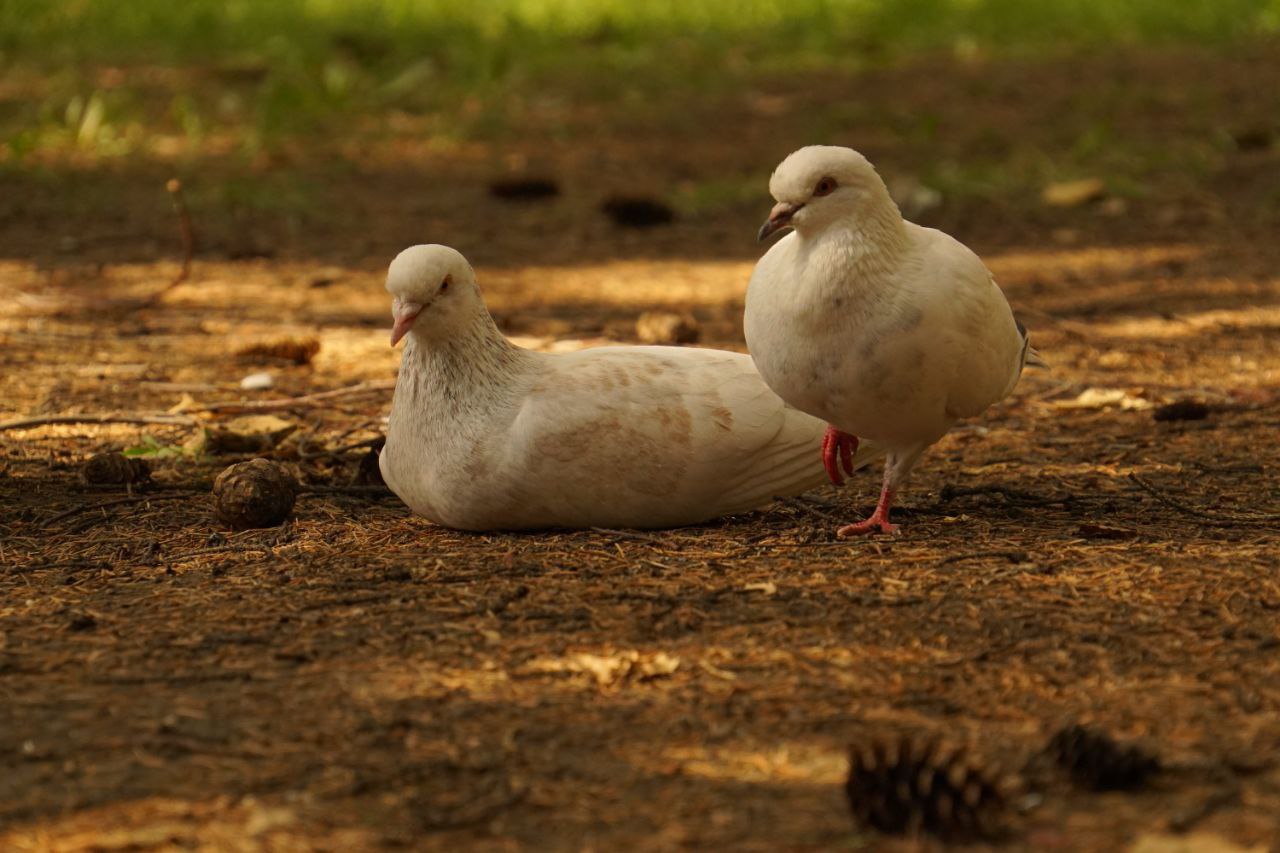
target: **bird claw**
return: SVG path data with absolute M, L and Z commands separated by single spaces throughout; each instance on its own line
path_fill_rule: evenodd
M 850 476 L 854 473 L 853 456 L 859 445 L 859 438 L 829 425 L 823 438 L 822 451 L 823 464 L 832 483 L 837 486 L 843 485 L 844 479 L 840 469 L 844 468 L 844 474 Z
M 839 539 L 849 538 L 876 533 L 892 534 L 898 531 L 899 525 L 890 523 L 886 518 L 881 517 L 877 514 L 861 522 L 843 526 L 838 529 L 836 534 Z

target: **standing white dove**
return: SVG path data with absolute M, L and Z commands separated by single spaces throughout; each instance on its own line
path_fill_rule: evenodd
M 407 339 L 379 467 L 388 486 L 416 512 L 442 525 L 471 530 L 539 528 L 637 527 L 649 528 L 685 525 L 764 506 L 777 497 L 794 495 L 820 485 L 826 479 L 816 457 L 826 424 L 785 404 L 761 379 L 747 355 L 710 349 L 648 346 L 602 347 L 561 354 L 538 353 L 515 346 L 499 332 L 484 304 L 471 266 L 459 252 L 437 244 L 406 248 L 390 265 L 386 285 L 393 298 L 392 344 Z M 866 445 L 853 462 L 866 465 L 884 452 Z
M 792 153 L 774 171 L 768 188 L 777 202 L 758 235 L 761 241 L 785 226 L 794 229 L 761 257 L 749 281 L 744 322 L 747 346 L 764 380 L 788 403 L 829 423 L 821 449 L 830 481 L 840 486 L 861 438 L 874 440 L 888 449 L 882 490 L 875 512 L 864 521 L 838 528 L 840 538 L 897 529 L 889 520 L 890 505 L 923 451 L 942 437 L 959 419 L 976 416 L 1011 393 L 1026 363 L 1041 364 L 999 287 L 977 255 L 947 234 L 905 221 L 875 169 L 861 154 L 844 147 L 809 146 Z

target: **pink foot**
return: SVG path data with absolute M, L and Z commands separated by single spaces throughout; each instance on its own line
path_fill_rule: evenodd
M 886 482 L 883 487 L 877 507 L 870 517 L 861 522 L 840 527 L 837 531 L 837 537 L 843 539 L 875 533 L 891 534 L 897 531 L 898 526 L 889 522 L 889 512 L 894 493 L 888 484 L 888 476 L 886 473 Z
M 899 525 L 890 523 L 887 519 L 879 517 L 877 513 L 864 521 L 839 527 L 836 536 L 841 539 L 877 533 L 891 534 L 899 530 Z
M 856 436 L 839 430 L 833 426 L 829 425 L 823 438 L 822 449 L 823 464 L 832 483 L 839 486 L 845 482 L 839 468 L 843 467 L 845 474 L 851 476 L 854 472 L 852 457 L 859 445 L 859 440 Z

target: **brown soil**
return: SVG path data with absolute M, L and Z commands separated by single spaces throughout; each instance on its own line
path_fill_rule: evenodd
M 300 429 L 275 453 L 310 485 L 285 527 L 231 534 L 215 522 L 207 483 L 240 455 L 159 457 L 150 486 L 111 491 L 82 485 L 77 468 L 92 453 L 142 444 L 181 445 L 194 431 L 186 425 L 64 424 L 0 431 L 0 848 L 17 850 L 228 849 L 915 849 L 929 844 L 854 830 L 840 792 L 849 744 L 903 733 L 964 743 L 984 766 L 1019 776 L 1002 845 L 1025 850 L 1118 850 L 1143 833 L 1195 829 L 1264 848 L 1280 846 L 1280 486 L 1280 288 L 1276 201 L 1280 143 L 1220 155 L 1206 173 L 1158 172 L 1124 204 L 1054 210 L 1025 195 L 950 199 L 929 217 L 983 253 L 1053 368 L 1028 374 L 1014 397 L 931 450 L 903 504 L 900 536 L 837 543 L 832 528 L 871 507 L 877 475 L 746 517 L 679 531 L 468 535 L 437 528 L 355 480 L 366 440 L 377 436 L 399 353 L 388 349 L 381 268 L 399 247 L 426 239 L 454 244 L 475 260 L 491 307 L 510 332 L 545 347 L 557 340 L 630 340 L 639 313 L 664 307 L 697 315 L 706 345 L 741 348 L 740 313 L 769 166 L 798 141 L 781 125 L 854 93 L 876 109 L 937 114 L 938 136 L 926 147 L 850 116 L 833 136 L 904 172 L 916 157 L 962 162 L 1000 138 L 1058 151 L 1083 91 L 1122 77 L 1135 93 L 1109 113 L 1127 144 L 1178 146 L 1279 115 L 1280 60 L 1268 52 L 1226 58 L 1191 55 L 784 79 L 749 98 L 700 103 L 669 126 L 631 128 L 620 118 L 577 147 L 537 137 L 428 155 L 401 139 L 374 146 L 349 170 L 304 157 L 254 166 L 249 179 L 308 187 L 312 201 L 300 215 L 192 206 L 201 240 L 191 279 L 145 305 L 179 270 L 163 184 L 175 165 L 155 158 L 119 166 L 64 164 L 0 174 L 0 417 L 169 410 L 179 403 L 271 399 L 371 382 L 367 391 L 283 408 Z M 1156 752 L 1168 769 L 1137 793 L 1078 791 L 1036 755 L 1063 723 L 1086 722 Z M 646 231 L 619 230 L 598 212 L 604 195 L 710 176 L 762 174 L 759 196 Z M 487 197 L 484 183 L 514 165 L 556 174 L 563 196 L 519 205 Z M 1153 407 L 1191 398 L 1209 406 L 1205 419 L 1157 421 Z M 237 169 L 213 160 L 185 174 L 192 194 Z M 271 357 L 272 342 L 319 340 L 315 359 Z M 239 392 L 238 379 L 263 368 L 276 374 L 273 391 Z

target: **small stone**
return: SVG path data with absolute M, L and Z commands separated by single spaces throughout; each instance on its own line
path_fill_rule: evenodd
M 92 456 L 82 465 L 81 474 L 87 484 L 108 485 L 120 485 L 141 484 L 149 481 L 151 472 L 150 467 L 146 460 L 137 458 L 128 458 L 117 452 L 103 452 Z
M 636 321 L 636 334 L 639 340 L 648 344 L 677 344 L 696 343 L 700 337 L 700 328 L 697 319 L 691 315 L 666 312 L 645 312 Z
M 218 518 L 232 528 L 238 530 L 276 526 L 286 520 L 292 512 L 300 486 L 295 477 L 280 464 L 263 458 L 258 458 L 229 466 L 215 480 L 213 490 L 215 508 Z
M 265 372 L 257 372 L 245 376 L 239 383 L 241 389 L 250 391 L 271 389 L 274 385 L 274 379 L 271 373 Z

